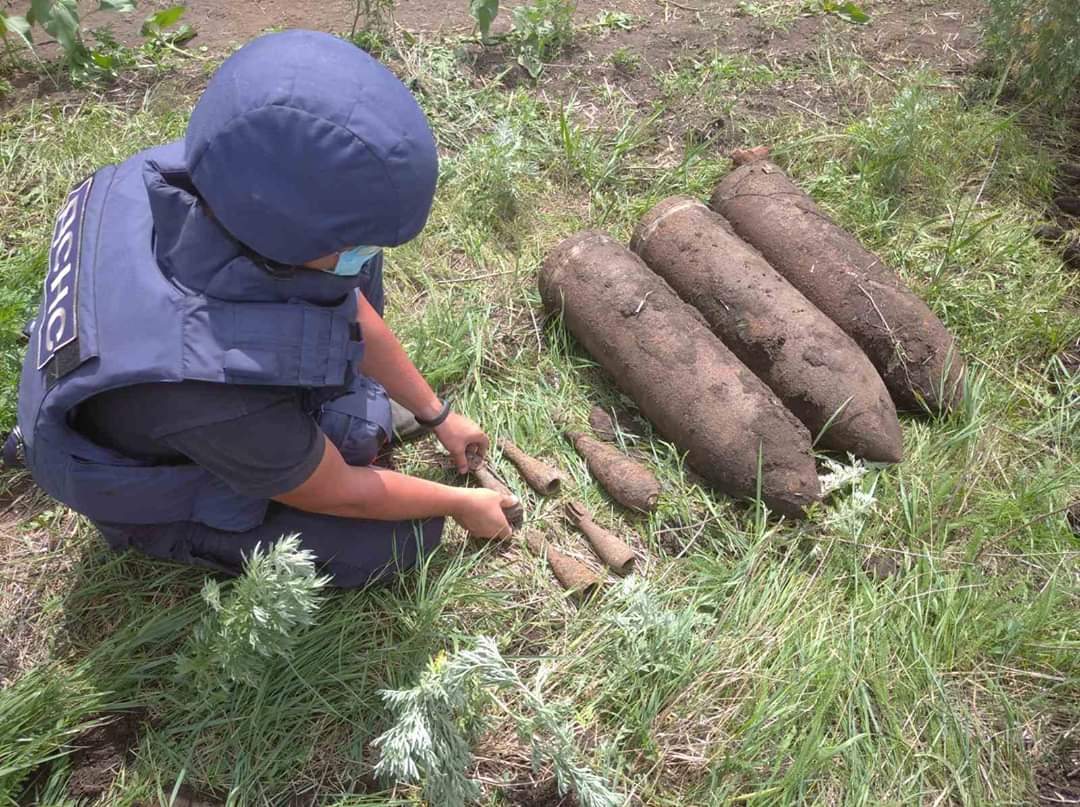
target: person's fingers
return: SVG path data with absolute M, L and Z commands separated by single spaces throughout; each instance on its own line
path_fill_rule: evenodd
M 481 454 L 486 457 L 490 447 L 490 441 L 486 434 L 482 431 L 478 433 L 476 443 L 479 445 Z
M 518 506 L 519 500 L 517 496 L 513 495 L 509 495 L 501 497 L 500 504 L 504 524 L 499 533 L 499 538 L 507 538 L 513 534 L 513 527 L 508 518 L 507 511 L 511 508 Z
M 448 447 L 459 474 L 463 475 L 469 473 L 470 469 L 470 460 L 465 449 L 461 447 Z
M 476 470 L 483 464 L 486 459 L 487 453 L 489 446 L 488 440 L 483 433 L 479 433 L 468 438 L 467 455 L 468 462 L 470 470 Z
M 485 457 L 478 444 L 474 442 L 470 442 L 466 449 L 467 467 L 471 470 L 477 470 L 483 463 Z

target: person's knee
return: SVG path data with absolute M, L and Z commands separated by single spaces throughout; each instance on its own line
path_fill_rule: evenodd
M 232 575 L 242 573 L 245 560 L 258 544 L 266 549 L 283 535 L 297 533 L 304 548 L 310 550 L 321 573 L 331 575 L 331 585 L 341 588 L 357 588 L 388 579 L 417 565 L 440 543 L 445 519 L 437 518 L 412 522 L 363 521 L 325 516 L 281 508 L 258 529 L 244 533 L 227 533 L 192 522 L 154 525 L 130 525 L 101 523 L 97 525 L 109 546 L 115 550 L 134 549 L 154 557 L 195 565 Z
M 316 420 L 321 430 L 338 449 L 347 464 L 357 466 L 365 466 L 370 464 L 393 435 L 390 401 L 383 387 L 369 378 L 358 376 L 347 393 L 324 403 L 316 414 Z
M 397 574 L 413 568 L 438 546 L 444 526 L 444 518 L 435 518 L 420 522 L 365 522 L 364 535 L 352 535 L 348 544 L 329 554 L 321 566 L 323 572 L 331 576 L 331 585 L 340 588 L 356 588 L 389 580 Z M 373 524 L 379 524 L 381 535 L 377 541 L 366 529 Z

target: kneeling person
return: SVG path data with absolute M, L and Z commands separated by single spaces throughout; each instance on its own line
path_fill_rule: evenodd
M 426 118 L 406 88 L 379 63 L 349 43 L 325 34 L 294 30 L 258 38 L 228 59 L 215 74 L 193 112 L 185 137 L 96 172 L 71 192 L 55 223 L 42 304 L 34 323 L 20 384 L 18 420 L 27 466 L 44 490 L 96 522 L 110 545 L 236 573 L 252 548 L 296 531 L 339 586 L 356 586 L 411 564 L 437 543 L 447 515 L 478 536 L 495 537 L 509 533 L 501 498 L 487 490 L 453 488 L 369 465 L 392 435 L 390 396 L 430 426 L 463 472 L 469 446 L 485 452 L 489 441 L 479 427 L 438 400 L 382 319 L 382 249 L 415 238 L 427 220 L 436 186 L 437 152 Z

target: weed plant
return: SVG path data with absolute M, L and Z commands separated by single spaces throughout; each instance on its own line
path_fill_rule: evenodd
M 204 583 L 201 594 L 209 609 L 194 631 L 190 645 L 177 658 L 177 677 L 205 693 L 237 683 L 255 686 L 266 660 L 276 657 L 289 658 L 298 633 L 314 624 L 315 614 L 321 602 L 320 591 L 330 579 L 316 574 L 312 552 L 302 548 L 297 534 L 283 537 L 266 550 L 257 545 L 245 562 L 243 574 L 227 586 L 225 595 L 220 581 L 209 579 Z
M 616 69 L 625 74 L 630 75 L 635 74 L 639 69 L 641 65 L 641 58 L 626 47 L 621 47 L 612 52 L 609 58 L 610 62 Z
M 1073 0 L 990 0 L 986 36 L 987 47 L 1003 72 L 1003 76 L 1022 96 L 1054 111 L 1060 111 L 1077 97 L 1077 88 L 1080 83 L 1080 12 Z
M 465 775 L 472 761 L 469 735 L 476 732 L 479 716 L 487 703 L 496 703 L 514 724 L 521 740 L 531 746 L 534 769 L 549 758 L 556 774 L 558 795 L 563 796 L 572 791 L 582 807 L 614 807 L 623 801 L 597 774 L 578 763 L 571 736 L 557 710 L 545 703 L 536 692 L 543 685 L 541 680 L 529 688 L 502 658 L 492 637 L 479 637 L 474 648 L 432 660 L 417 686 L 407 690 L 385 691 L 381 695 L 395 716 L 395 723 L 373 743 L 382 751 L 375 772 L 392 782 L 422 782 L 425 798 L 432 804 L 461 807 L 482 795 L 479 784 Z M 523 712 L 507 707 L 502 698 L 516 694 Z
M 791 28 L 800 16 L 815 14 L 830 14 L 848 23 L 865 24 L 870 22 L 871 17 L 860 4 L 847 0 L 843 2 L 836 0 L 738 0 L 735 6 L 737 13 L 757 19 L 770 27 L 783 30 Z
M 568 0 L 532 0 L 532 2 L 515 6 L 511 13 L 511 32 L 506 38 L 517 57 L 517 61 L 534 80 L 543 72 L 544 64 L 566 49 L 574 38 L 573 14 L 576 7 Z M 499 11 L 499 0 L 470 0 L 469 8 L 479 31 L 481 42 L 491 42 L 490 28 Z M 601 28 L 629 27 L 631 18 L 618 12 L 608 12 L 599 15 L 596 25 Z
M 539 77 L 544 64 L 567 47 L 573 38 L 573 19 L 574 6 L 567 0 L 534 0 L 530 3 L 515 7 L 512 13 L 513 35 L 519 63 L 534 78 Z

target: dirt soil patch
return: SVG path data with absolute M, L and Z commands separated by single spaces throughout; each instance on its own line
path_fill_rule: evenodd
M 145 716 L 142 712 L 131 712 L 117 715 L 107 723 L 84 732 L 74 742 L 76 749 L 71 756 L 72 772 L 69 787 L 70 795 L 75 798 L 98 798 L 108 790 L 137 740 L 138 728 Z
M 1076 344 L 1060 353 L 1058 359 L 1066 375 L 1073 376 L 1080 374 L 1080 339 Z
M 1080 500 L 1072 504 L 1068 509 L 1066 514 L 1067 522 L 1074 535 L 1080 537 Z
M 511 804 L 520 807 L 578 807 L 579 801 L 571 792 L 561 797 L 558 794 L 556 779 L 552 778 L 544 782 L 524 787 L 504 790 L 504 795 Z
M 224 802 L 215 798 L 197 793 L 186 786 L 181 786 L 174 800 L 168 805 L 155 802 L 135 802 L 132 807 L 223 807 Z
M 302 28 L 348 34 L 353 25 L 357 4 L 348 0 L 337 0 L 327 3 L 281 0 L 231 0 L 227 4 L 210 0 L 188 0 L 183 21 L 193 26 L 197 34 L 188 47 L 206 47 L 212 51 L 227 51 L 268 30 L 283 28 Z M 467 33 L 473 29 L 468 0 L 395 0 L 393 14 L 396 24 L 414 34 L 440 34 Z M 140 42 L 139 30 L 145 15 L 176 5 L 170 0 L 152 0 L 139 4 L 137 13 L 123 14 L 95 11 L 83 17 L 88 28 L 107 25 L 121 42 L 132 44 Z M 616 8 L 628 14 L 652 16 L 659 6 L 646 0 L 578 0 L 575 18 L 580 22 L 595 18 L 601 9 Z M 503 3 L 493 28 L 496 33 L 509 28 L 510 10 L 522 2 Z M 11 0 L 5 0 L 0 7 L 18 5 Z M 358 27 L 365 26 L 361 16 Z
M 863 569 L 867 576 L 876 581 L 880 582 L 900 574 L 901 568 L 896 559 L 888 555 L 875 553 L 870 555 L 864 560 Z
M 731 52 L 762 50 L 775 55 L 799 55 L 816 46 L 819 35 L 827 29 L 884 61 L 925 61 L 942 66 L 973 63 L 979 20 L 985 9 L 978 0 L 953 0 L 945 6 L 932 0 L 871 0 L 862 4 L 872 18 L 871 25 L 859 26 L 825 15 L 796 15 L 781 25 L 740 12 L 738 0 L 700 3 L 669 3 L 664 0 L 576 0 L 575 20 L 579 26 L 594 22 L 601 11 L 616 10 L 633 18 L 632 30 L 618 30 L 582 53 L 602 57 L 623 46 L 638 50 L 649 64 L 664 64 L 665 56 L 686 48 L 717 46 Z M 227 50 L 273 28 L 301 28 L 348 33 L 356 13 L 356 3 L 346 0 L 323 3 L 281 0 L 233 0 L 226 4 L 213 0 L 188 0 L 184 20 L 198 32 L 191 47 L 207 47 L 210 51 Z M 474 28 L 466 0 L 396 0 L 393 19 L 401 27 L 415 34 L 467 33 Z M 140 23 L 147 14 L 175 5 L 171 0 L 151 0 L 139 4 L 137 13 L 128 14 L 94 11 L 83 16 L 86 28 L 109 27 L 121 42 L 138 43 Z M 496 33 L 508 29 L 511 10 L 524 2 L 504 2 L 493 28 Z M 26 4 L 3 0 L 0 7 L 10 11 Z
M 1080 805 L 1080 743 L 1070 737 L 1067 746 L 1056 757 L 1045 764 L 1036 771 L 1036 788 L 1040 807 L 1060 807 L 1060 805 Z
M 588 125 L 620 123 L 628 114 L 646 115 L 660 102 L 667 112 L 652 124 L 669 162 L 678 163 L 683 142 L 708 143 L 720 149 L 742 144 L 746 122 L 779 114 L 806 114 L 831 120 L 843 119 L 864 109 L 870 98 L 867 70 L 844 73 L 843 60 L 852 57 L 865 60 L 871 70 L 888 79 L 896 71 L 923 64 L 946 74 L 965 71 L 978 61 L 979 26 L 985 9 L 979 0 L 948 0 L 946 5 L 930 0 L 867 0 L 862 4 L 871 17 L 870 25 L 854 25 L 831 15 L 798 12 L 794 1 L 781 19 L 745 14 L 737 0 L 678 4 L 664 0 L 578 0 L 575 15 L 577 31 L 573 46 L 545 68 L 535 90 L 555 103 L 574 99 L 575 115 Z M 223 55 L 267 30 L 301 27 L 347 34 L 353 26 L 356 4 L 343 0 L 327 3 L 243 0 L 226 3 L 189 0 L 184 18 L 198 33 L 185 47 L 210 57 Z M 468 35 L 474 28 L 466 0 L 396 0 L 393 19 L 398 29 L 429 37 Z M 713 93 L 672 94 L 668 81 L 679 68 L 718 56 L 740 58 L 773 71 L 774 77 L 763 83 L 735 81 Z M 147 0 L 132 15 L 95 11 L 83 15 L 86 29 L 107 28 L 121 42 L 133 46 L 142 42 L 139 29 L 146 14 L 173 5 L 172 0 Z M 532 83 L 506 48 L 473 46 L 467 48 L 478 81 L 501 75 L 508 85 Z M 15 89 L 0 105 L 7 106 L 28 95 L 47 95 L 61 101 L 77 94 L 60 79 L 43 81 L 36 70 L 9 78 Z M 115 86 L 102 91 L 107 96 L 120 95 L 140 104 L 144 94 L 124 75 Z M 504 3 L 492 29 L 497 32 L 508 30 L 512 9 L 522 2 Z M 200 85 L 207 80 L 200 61 L 178 70 Z M 598 24 L 601 10 L 624 13 L 624 27 Z M 47 57 L 56 54 L 55 44 L 43 41 L 38 49 Z M 0 9 L 21 10 L 22 2 L 0 0 Z M 784 2 L 764 4 L 783 9 Z
M 979 26 L 984 7 L 974 0 L 951 0 L 945 8 L 936 3 L 889 0 L 862 4 L 872 17 L 870 25 L 854 25 L 829 14 L 801 14 L 782 26 L 740 12 L 737 1 L 671 5 L 658 0 L 631 30 L 593 31 L 556 63 L 546 67 L 540 90 L 553 101 L 574 99 L 584 120 L 612 125 L 629 110 L 646 115 L 660 102 L 667 112 L 654 124 L 661 139 L 667 139 L 671 163 L 677 163 L 682 142 L 709 143 L 720 150 L 743 143 L 746 123 L 781 114 L 805 114 L 833 121 L 847 118 L 864 110 L 871 99 L 866 80 L 875 72 L 891 81 L 890 74 L 923 64 L 946 75 L 965 72 L 978 61 Z M 768 66 L 774 77 L 763 82 L 732 80 L 715 93 L 691 93 L 687 98 L 672 97 L 668 79 L 683 65 L 710 61 L 716 55 L 745 58 L 747 63 Z M 845 74 L 842 61 L 851 57 L 864 60 L 871 69 Z M 488 68 L 489 75 L 506 70 L 507 58 Z

